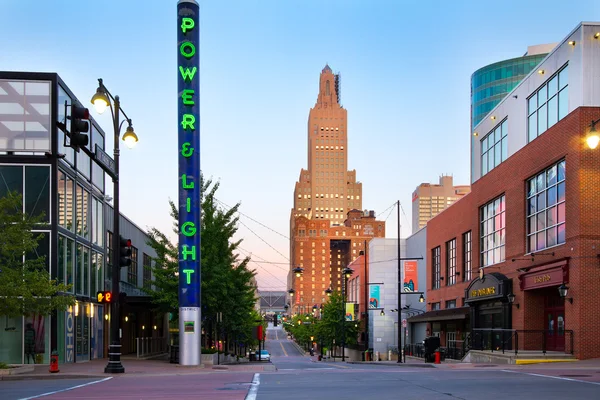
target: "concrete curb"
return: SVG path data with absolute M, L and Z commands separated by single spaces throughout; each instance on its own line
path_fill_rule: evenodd
M 367 361 L 369 362 L 359 361 L 346 361 L 347 364 L 364 364 L 384 366 L 397 367 L 404 367 L 427 368 L 436 368 L 436 366 L 432 364 L 426 363 L 421 364 L 413 363 L 400 363 L 378 362 L 373 362 Z

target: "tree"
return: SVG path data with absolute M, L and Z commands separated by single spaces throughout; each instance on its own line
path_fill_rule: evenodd
M 201 294 L 203 327 L 206 334 L 207 344 L 223 338 L 227 342 L 250 343 L 252 336 L 252 329 L 256 325 L 252 311 L 256 300 L 251 282 L 255 272 L 248 269 L 249 258 L 238 259 L 235 251 L 240 242 L 233 242 L 233 237 L 237 229 L 237 214 L 240 203 L 228 210 L 218 207 L 215 195 L 220 183 L 215 183 L 211 180 L 206 180 L 201 176 L 200 184 L 202 189 L 201 194 L 202 219 L 200 228 L 201 240 Z M 176 314 L 178 310 L 178 246 L 170 242 L 167 236 L 155 228 L 148 231 L 149 243 L 157 253 L 153 270 L 155 279 L 153 283 L 156 289 L 151 292 L 154 303 L 159 310 Z M 170 214 L 173 219 L 174 233 L 179 234 L 177 206 L 170 200 Z M 217 330 L 217 315 L 220 311 L 223 318 Z
M 75 297 L 67 293 L 73 285 L 67 285 L 51 278 L 46 263 L 46 256 L 37 256 L 36 251 L 41 235 L 33 232 L 34 227 L 42 221 L 43 216 L 33 217 L 22 212 L 22 195 L 10 191 L 5 197 L 0 198 L 0 299 L 0 314 L 11 317 L 39 315 L 47 316 L 56 311 L 63 311 L 75 303 Z
M 346 321 L 345 317 L 345 305 L 341 293 L 334 291 L 329 297 L 327 302 L 323 306 L 323 313 L 321 319 L 317 325 L 316 331 L 319 338 L 325 345 L 340 345 L 344 343 L 347 347 L 357 344 L 357 340 L 358 328 L 357 330 L 358 321 Z

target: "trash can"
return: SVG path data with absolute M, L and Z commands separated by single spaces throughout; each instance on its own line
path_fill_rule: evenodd
M 170 363 L 173 363 L 178 364 L 179 362 L 179 346 L 177 345 L 171 345 L 170 348 Z
M 249 355 L 249 361 L 256 361 L 256 353 L 254 352 L 250 352 Z
M 436 336 L 428 337 L 423 341 L 424 349 L 424 362 L 435 362 L 435 352 L 439 349 L 440 345 L 440 338 Z

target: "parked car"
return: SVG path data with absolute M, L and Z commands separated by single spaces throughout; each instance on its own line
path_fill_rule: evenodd
M 263 361 L 270 361 L 270 353 L 266 350 L 261 350 L 260 353 L 260 360 Z

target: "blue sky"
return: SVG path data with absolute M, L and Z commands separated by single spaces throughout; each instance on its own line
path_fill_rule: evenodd
M 411 193 L 421 182 L 436 182 L 441 174 L 453 174 L 456 184 L 469 184 L 470 76 L 475 70 L 492 62 L 523 55 L 529 45 L 561 41 L 580 21 L 600 21 L 600 1 L 581 0 L 569 5 L 563 1 L 413 1 L 226 0 L 201 2 L 201 163 L 204 174 L 221 182 L 217 197 L 226 204 L 241 202 L 241 222 L 238 237 L 243 239 L 242 248 L 263 264 L 253 263 L 261 290 L 285 289 L 289 240 L 289 220 L 294 184 L 307 162 L 307 117 L 317 98 L 319 73 L 326 63 L 342 76 L 342 104 L 348 110 L 349 168 L 357 170 L 357 179 L 363 183 L 363 207 L 381 213 L 399 198 L 407 218 L 401 217 L 402 237 L 410 235 Z M 168 200 L 177 198 L 177 171 L 176 0 L 107 0 L 100 2 L 69 0 L 43 1 L 0 0 L 0 70 L 58 72 L 82 102 L 88 103 L 101 76 L 111 93 L 120 95 L 123 108 L 132 119 L 140 141 L 134 150 L 121 149 L 121 211 L 143 228 L 153 226 L 168 232 L 172 226 L 168 213 Z M 394 212 L 387 219 L 387 237 L 396 237 L 397 220 Z M 110 117 L 93 115 L 109 133 Z

